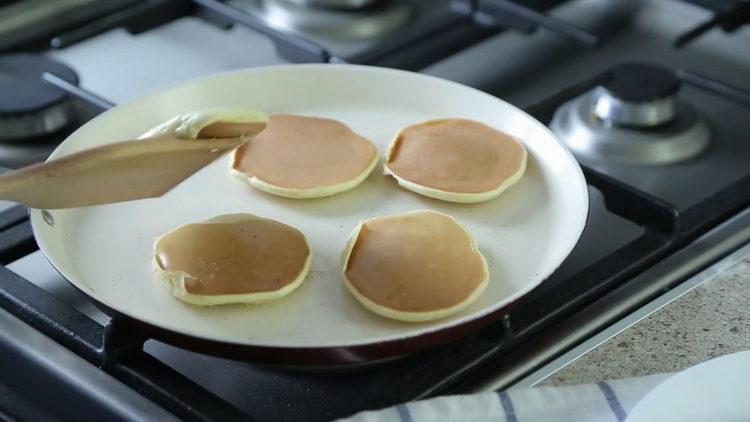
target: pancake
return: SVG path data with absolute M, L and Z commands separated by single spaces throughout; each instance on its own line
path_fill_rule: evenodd
M 153 261 L 156 279 L 170 283 L 172 295 L 185 302 L 197 305 L 214 305 L 236 303 L 254 304 L 275 300 L 287 295 L 300 286 L 310 267 L 312 252 L 303 234 L 298 230 L 282 223 L 248 214 L 229 214 L 215 217 L 200 223 L 184 225 L 158 238 L 154 244 Z
M 489 275 L 487 263 L 470 234 L 452 217 L 434 211 L 422 210 L 366 220 L 360 223 L 350 237 L 345 255 L 343 271 L 345 285 L 358 301 L 372 312 L 391 319 L 414 322 L 429 321 L 444 318 L 465 309 L 479 297 L 488 284 Z
M 257 110 L 244 108 L 220 108 L 200 111 L 188 112 L 174 117 L 151 129 L 142 135 L 139 139 L 168 136 L 188 139 L 203 138 L 216 138 L 246 136 L 252 136 L 263 130 L 268 119 L 267 115 Z
M 255 188 L 276 195 L 291 198 L 313 198 L 330 196 L 353 188 L 362 182 L 377 164 L 378 158 L 377 149 L 370 141 L 355 133 L 343 123 L 330 119 L 290 115 L 272 115 L 265 130 L 235 150 L 232 166 L 232 173 Z
M 401 130 L 392 141 L 387 154 L 384 172 L 394 177 L 400 186 L 424 196 L 457 203 L 476 203 L 494 198 L 521 179 L 526 167 L 527 152 L 523 144 L 509 135 L 476 121 L 464 119 L 439 119 L 410 126 Z

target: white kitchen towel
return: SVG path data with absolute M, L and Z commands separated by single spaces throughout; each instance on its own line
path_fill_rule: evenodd
M 481 422 L 485 421 L 510 422 L 567 422 L 572 421 L 589 422 L 624 421 L 629 411 L 650 391 L 673 374 L 655 374 L 649 376 L 597 382 L 592 384 L 552 387 L 546 386 L 468 395 L 447 396 L 403 404 L 382 410 L 362 412 L 343 420 L 351 422 L 374 422 L 389 421 L 412 422 Z

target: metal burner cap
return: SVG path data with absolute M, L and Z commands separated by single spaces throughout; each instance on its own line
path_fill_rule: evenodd
M 296 5 L 311 7 L 328 8 L 346 10 L 360 9 L 368 6 L 379 0 L 288 0 Z
M 655 65 L 644 63 L 623 63 L 613 68 L 610 73 L 611 77 L 601 85 L 613 96 L 623 101 L 634 102 L 646 102 L 664 99 L 676 95 L 680 87 L 680 81 L 673 72 Z
M 593 106 L 594 114 L 604 122 L 610 125 L 646 128 L 664 124 L 672 120 L 675 116 L 675 98 L 680 86 L 680 81 L 672 72 L 654 65 L 639 63 L 626 63 L 615 67 L 610 73 L 610 77 L 596 91 L 596 100 Z
M 43 72 L 50 72 L 74 84 L 78 84 L 78 77 L 72 69 L 48 57 L 35 54 L 12 54 L 8 55 L 0 55 L 0 112 L 0 140 L 16 140 L 32 138 L 52 133 L 68 125 L 75 115 L 66 93 L 43 81 L 42 76 Z
M 708 126 L 693 108 L 683 102 L 675 102 L 675 116 L 669 123 L 649 129 L 615 126 L 601 120 L 593 112 L 594 105 L 599 99 L 596 89 L 564 104 L 557 110 L 549 126 L 573 152 L 580 159 L 589 163 L 612 162 L 623 164 L 664 164 L 678 162 L 693 157 L 705 149 L 709 145 L 710 133 Z
M 413 15 L 414 5 L 409 2 L 399 1 L 389 1 L 365 2 L 367 7 L 361 2 L 354 2 L 350 4 L 362 3 L 362 7 L 309 7 L 300 5 L 305 2 L 290 0 L 263 0 L 258 3 L 259 7 L 253 10 L 254 14 L 275 28 L 301 34 L 314 39 L 327 39 L 339 42 L 360 42 L 369 41 L 390 33 L 406 24 Z

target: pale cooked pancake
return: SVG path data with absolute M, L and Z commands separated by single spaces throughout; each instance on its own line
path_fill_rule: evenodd
M 520 180 L 526 168 L 527 152 L 523 144 L 509 135 L 476 121 L 465 119 L 441 119 L 429 121 L 404 128 L 396 136 L 389 147 L 384 168 L 385 174 L 393 176 L 402 187 L 422 195 L 451 202 L 474 203 L 492 199 Z
M 266 114 L 257 110 L 245 108 L 219 108 L 188 112 L 174 117 L 149 130 L 139 138 L 142 139 L 163 136 L 173 136 L 184 139 L 247 136 L 252 136 L 263 130 L 268 119 Z
M 452 315 L 466 308 L 480 296 L 488 284 L 489 274 L 487 263 L 470 234 L 453 217 L 433 211 L 423 210 L 376 218 L 361 222 L 353 232 L 347 246 L 343 271 L 344 283 L 357 300 L 368 309 L 382 316 L 393 319 L 414 322 L 435 320 Z
M 292 292 L 302 283 L 310 267 L 312 251 L 304 236 L 299 230 L 274 220 L 267 219 L 248 214 L 229 214 L 215 217 L 200 223 L 184 225 L 158 238 L 154 244 L 153 261 L 156 279 L 170 283 L 172 295 L 181 300 L 195 305 L 214 305 L 236 303 L 246 303 L 255 304 L 278 299 Z
M 310 198 L 325 197 L 354 188 L 368 176 L 378 161 L 377 149 L 370 141 L 354 132 L 343 123 L 330 119 L 291 115 L 272 115 L 265 130 L 237 148 L 233 154 L 232 173 L 252 186 L 272 194 L 292 198 Z

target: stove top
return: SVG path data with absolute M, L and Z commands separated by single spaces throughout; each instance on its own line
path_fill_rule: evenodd
M 550 123 L 552 129 L 580 159 L 590 163 L 605 161 L 628 165 L 651 165 L 677 163 L 690 159 L 703 152 L 709 145 L 711 134 L 706 120 L 695 108 L 678 96 L 682 82 L 676 72 L 646 63 L 625 63 L 617 66 L 601 77 L 602 83 L 588 92 L 566 103 L 558 109 Z
M 211 357 L 180 349 L 154 340 L 129 320 L 111 320 L 61 279 L 37 251 L 22 207 L 6 205 L 0 216 L 0 282 L 0 306 L 58 343 L 165 409 L 183 419 L 225 419 L 251 416 L 258 419 L 324 420 L 432 395 L 474 391 L 489 377 L 507 381 L 490 383 L 496 388 L 506 386 L 543 363 L 538 344 L 554 339 L 555 354 L 583 340 L 629 309 L 608 304 L 615 293 L 627 291 L 630 308 L 648 300 L 651 285 L 667 288 L 680 282 L 687 274 L 656 282 L 649 274 L 663 261 L 691 250 L 688 268 L 709 263 L 702 249 L 690 249 L 696 241 L 716 232 L 750 204 L 750 143 L 744 142 L 750 130 L 750 52 L 744 47 L 750 39 L 748 28 L 736 23 L 744 10 L 739 2 L 630 1 L 581 0 L 564 2 L 456 1 L 379 1 L 359 11 L 326 8 L 306 9 L 311 15 L 297 22 L 303 2 L 234 0 L 223 3 L 210 0 L 162 1 L 126 5 L 107 15 L 61 31 L 50 38 L 58 48 L 42 52 L 72 67 L 80 77 L 80 87 L 60 75 L 50 74 L 44 79 L 79 104 L 81 122 L 112 105 L 103 97 L 119 103 L 190 77 L 242 67 L 298 61 L 343 61 L 414 69 L 477 87 L 527 110 L 566 139 L 584 168 L 591 197 L 589 220 L 581 241 L 559 270 L 503 319 L 460 341 L 371 367 L 305 369 L 272 367 Z M 359 25 L 329 27 L 323 22 L 352 14 Z M 734 237 L 721 244 L 724 252 L 750 239 Z M 643 92 L 629 88 L 635 74 L 642 79 L 635 87 L 652 86 Z M 687 39 L 708 26 L 709 31 L 685 43 Z M 565 331 L 573 320 L 578 330 Z M 397 17 L 409 8 L 409 19 Z M 689 132 L 688 141 L 674 139 Z M 66 136 L 61 132 L 50 145 Z

